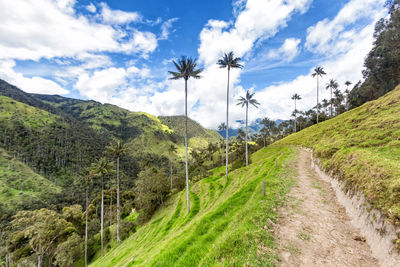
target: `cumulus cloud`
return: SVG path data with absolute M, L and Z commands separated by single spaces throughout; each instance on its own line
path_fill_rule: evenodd
M 29 1 L 27 0 L 15 0 L 11 1 L 0 1 L 0 16 L 2 19 L 0 26 L 0 59 L 38 60 L 42 58 L 50 59 L 56 57 L 73 57 L 83 53 L 114 52 L 127 53 L 125 54 L 141 53 L 145 56 L 149 53 L 154 51 L 157 46 L 157 39 L 153 33 L 135 30 L 131 31 L 116 29 L 110 25 L 94 22 L 83 16 L 75 13 L 73 6 L 75 1 L 69 0 L 58 1 L 46 0 Z M 129 19 L 125 16 L 115 16 L 126 22 L 133 19 L 132 14 Z M 111 11 L 108 7 L 106 14 Z
M 106 3 L 102 2 L 101 4 L 100 2 L 101 10 L 101 15 L 102 19 L 105 23 L 114 24 L 128 24 L 134 22 L 138 22 L 142 19 L 139 13 L 135 12 L 127 12 L 119 10 L 115 10 L 111 9 L 110 8 Z
M 16 86 L 25 91 L 30 93 L 49 94 L 59 94 L 61 95 L 70 93 L 69 91 L 63 88 L 55 82 L 51 80 L 36 76 L 30 77 L 26 77 L 19 73 L 16 73 L 13 69 L 15 66 L 15 61 L 11 60 L 6 60 L 4 61 L 0 61 L 0 78 Z
M 299 53 L 299 47 L 298 47 L 301 41 L 300 39 L 292 38 L 287 38 L 281 47 L 277 49 L 271 49 L 267 55 L 267 58 L 272 59 L 278 59 L 285 62 L 291 62 Z
M 371 21 L 375 21 L 384 16 L 384 11 L 383 7 L 386 0 L 351 0 L 346 4 L 332 20 L 326 19 L 322 20 L 307 30 L 306 47 L 311 51 L 315 53 L 326 54 L 334 54 L 344 52 L 350 47 L 353 42 L 359 42 L 356 38 L 360 29 L 353 27 L 355 23 L 363 19 L 367 19 Z
M 86 6 L 86 10 L 87 10 L 92 13 L 96 13 L 97 9 L 95 5 L 92 3 L 90 3 L 90 4 Z

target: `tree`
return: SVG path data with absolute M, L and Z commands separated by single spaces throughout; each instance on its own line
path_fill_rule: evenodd
M 172 159 L 174 152 L 175 154 L 177 150 L 175 145 L 174 144 L 170 144 L 170 146 L 168 148 L 168 152 L 170 156 L 170 188 L 172 191 L 173 183 L 173 163 Z
M 220 68 L 227 68 L 228 72 L 227 87 L 227 93 L 226 124 L 226 181 L 228 178 L 228 167 L 229 161 L 228 157 L 229 149 L 229 138 L 228 134 L 229 124 L 229 91 L 230 73 L 230 69 L 233 68 L 239 68 L 239 69 L 243 67 L 239 62 L 241 59 L 238 57 L 234 58 L 234 54 L 232 51 L 227 54 L 225 52 L 223 57 L 217 61 L 217 66 L 218 64 Z
M 177 80 L 180 79 L 184 79 L 185 83 L 185 159 L 186 175 L 187 207 L 189 213 L 190 211 L 189 188 L 188 160 L 188 144 L 187 109 L 187 82 L 189 78 L 199 79 L 202 76 L 198 75 L 202 72 L 202 69 L 197 69 L 197 64 L 195 59 L 189 58 L 182 56 L 177 62 L 173 61 L 174 64 L 178 72 L 170 71 L 168 72 L 173 76 L 169 79 Z
M 314 69 L 314 74 L 313 72 L 312 77 L 317 77 L 317 103 L 316 107 L 317 111 L 317 125 L 319 121 L 319 77 L 323 78 L 322 77 L 327 74 L 325 72 L 323 67 L 319 66 Z
M 330 114 L 331 118 L 333 114 L 333 99 L 332 94 L 334 89 L 335 91 L 338 87 L 338 84 L 336 80 L 332 79 L 331 79 L 329 83 L 326 86 L 327 91 L 329 88 L 330 90 Z
M 136 181 L 135 194 L 135 199 L 136 207 L 141 210 L 140 214 L 141 218 L 140 220 L 147 220 L 152 215 L 159 205 L 161 205 L 166 197 L 167 197 L 169 185 L 168 177 L 164 174 L 163 170 L 160 170 L 152 167 L 144 170 L 140 172 Z
M 87 252 L 88 240 L 88 215 L 89 195 L 89 187 L 94 175 L 96 175 L 92 172 L 89 172 L 89 174 L 83 177 L 85 185 L 85 248 L 84 246 L 85 267 L 87 267 L 87 260 L 88 256 Z
M 120 163 L 120 159 L 121 155 L 125 154 L 127 150 L 127 149 L 126 145 L 121 142 L 121 140 L 117 140 L 107 147 L 108 152 L 113 155 L 113 156 L 116 160 L 117 164 L 116 166 L 117 180 L 117 227 L 116 231 L 117 235 L 117 242 L 119 245 L 120 241 L 120 169 L 119 171 Z M 111 198 L 112 200 L 112 195 Z
M 103 157 L 91 165 L 91 171 L 101 178 L 101 256 L 103 256 L 104 252 L 104 246 L 103 242 L 104 234 L 104 179 L 106 175 L 110 173 L 112 168 L 112 164 L 104 157 Z
M 61 238 L 67 235 L 71 232 L 75 231 L 72 226 L 72 224 L 68 222 L 60 215 L 57 212 L 43 208 L 44 209 L 29 211 L 21 211 L 16 214 L 11 224 L 16 231 L 13 234 L 14 238 L 22 236 L 29 240 L 29 244 L 31 248 L 37 256 L 38 260 L 38 267 L 41 267 L 45 256 L 49 256 L 50 250 L 56 248 Z
M 253 99 L 253 97 L 255 93 L 251 94 L 248 89 L 245 97 L 242 97 L 242 96 L 236 101 L 238 101 L 237 105 L 241 105 L 243 108 L 245 105 L 246 109 L 246 134 L 245 139 L 246 157 L 246 166 L 248 166 L 248 123 L 248 110 L 249 104 L 252 105 L 257 108 L 260 103 L 255 99 Z
M 350 81 L 346 81 L 345 84 L 347 88 L 346 89 L 344 92 L 345 92 L 345 106 L 347 110 L 349 107 L 349 96 L 350 90 L 349 92 L 349 87 L 352 83 Z
M 294 129 L 295 133 L 297 130 L 296 126 L 297 122 L 297 109 L 296 105 L 297 100 L 301 100 L 301 96 L 299 94 L 295 93 L 294 96 L 293 94 L 291 99 L 295 101 L 295 105 L 294 114 L 295 118 L 294 125 L 295 126 Z

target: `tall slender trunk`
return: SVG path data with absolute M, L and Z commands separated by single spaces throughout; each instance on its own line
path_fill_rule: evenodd
M 230 72 L 230 68 L 228 65 L 228 72 L 227 89 L 227 100 L 226 117 L 226 182 L 228 179 L 228 162 L 229 144 L 229 137 L 228 133 L 229 129 L 229 88 Z
M 104 178 L 102 175 L 102 186 L 101 203 L 101 255 L 102 257 L 104 252 L 103 239 L 104 221 Z
M 120 189 L 119 172 L 119 157 L 117 157 L 117 242 L 119 245 L 120 241 Z
M 40 254 L 38 256 L 38 265 L 36 266 L 41 267 L 42 266 L 43 256 L 44 255 Z
M 330 105 L 331 103 L 330 107 L 331 105 L 330 110 L 330 116 L 332 117 L 333 110 L 332 103 L 333 105 L 332 100 L 332 86 L 330 89 Z
M 297 117 L 296 108 L 297 110 L 296 103 L 296 98 L 295 100 L 295 111 L 294 109 L 295 118 L 294 127 L 295 125 L 294 129 L 295 127 L 295 132 L 297 132 L 297 126 L 296 128 L 297 124 Z
M 85 224 L 85 267 L 87 267 L 87 251 L 88 235 L 88 186 L 86 183 L 86 207 Z
M 246 133 L 245 140 L 246 156 L 246 166 L 248 166 L 248 103 L 246 106 Z
M 173 183 L 172 179 L 173 165 L 172 160 L 170 160 L 170 188 L 172 191 Z
M 187 206 L 188 212 L 190 212 L 190 208 L 189 191 L 189 184 L 188 165 L 188 143 L 187 124 L 187 79 L 185 79 L 185 158 L 186 176 L 186 182 Z
M 319 77 L 317 74 L 317 104 L 316 108 L 317 112 L 317 125 L 319 122 L 319 106 L 318 108 L 319 102 Z

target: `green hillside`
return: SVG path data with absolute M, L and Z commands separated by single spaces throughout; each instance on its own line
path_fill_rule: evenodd
M 209 141 L 215 143 L 222 139 L 220 135 L 219 135 L 217 131 L 203 128 L 199 123 L 189 118 L 188 121 L 188 131 L 189 145 L 192 147 L 206 147 Z M 162 123 L 166 125 L 170 128 L 177 134 L 180 136 L 179 142 L 184 142 L 185 126 L 185 116 L 158 116 Z
M 118 247 L 110 251 L 103 257 L 94 262 L 91 266 L 198 266 L 221 265 L 229 266 L 258 265 L 266 266 L 277 260 L 273 250 L 275 242 L 273 235 L 269 230 L 268 219 L 276 222 L 277 216 L 276 207 L 281 204 L 292 183 L 292 174 L 286 166 L 296 155 L 295 150 L 288 148 L 280 148 L 276 147 L 264 149 L 252 155 L 252 164 L 247 168 L 243 168 L 232 171 L 226 184 L 223 167 L 214 170 L 214 175 L 191 186 L 191 212 L 187 213 L 184 190 L 175 195 L 153 216 L 151 220 Z M 262 197 L 262 179 L 266 179 L 266 196 Z M 276 158 L 279 164 L 275 167 Z
M 30 208 L 40 208 L 44 206 L 49 206 L 46 202 L 52 194 L 58 193 L 62 190 L 53 183 L 39 175 L 23 163 L 7 153 L 2 149 L 0 147 L 0 201 L 3 211 L 7 214 L 11 214 L 17 210 L 29 207 Z M 0 221 L 4 213 L 0 212 Z
M 395 90 L 376 100 L 372 101 L 332 119 L 306 129 L 290 136 L 276 143 L 276 146 L 289 145 L 299 145 L 314 149 L 314 156 L 320 159 L 323 167 L 344 182 L 348 190 L 362 192 L 368 202 L 378 209 L 394 223 L 400 225 L 400 102 L 400 85 Z

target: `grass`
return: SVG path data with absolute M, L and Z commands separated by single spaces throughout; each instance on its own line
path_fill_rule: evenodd
M 228 182 L 225 181 L 225 176 L 222 168 L 215 169 L 212 176 L 191 185 L 191 212 L 187 213 L 185 194 L 184 190 L 172 196 L 165 205 L 158 210 L 151 220 L 126 240 L 118 247 L 114 248 L 103 257 L 96 260 L 91 266 L 158 266 L 231 266 L 240 265 L 261 266 L 271 266 L 279 260 L 274 251 L 275 239 L 267 224 L 268 219 L 277 221 L 277 209 L 285 200 L 285 195 L 293 184 L 292 175 L 292 169 L 286 167 L 286 163 L 294 159 L 297 150 L 286 147 L 275 147 L 261 150 L 252 155 L 252 164 L 245 168 L 238 169 L 230 173 Z M 266 180 L 266 196 L 262 197 L 262 180 Z M 274 167 L 276 158 L 280 162 L 279 167 Z
M 344 182 L 346 189 L 352 192 L 361 192 L 367 200 L 373 207 L 378 209 L 393 223 L 400 225 L 400 101 L 400 85 L 395 90 L 377 100 L 369 102 L 360 107 L 347 112 L 337 117 L 313 126 L 295 134 L 291 135 L 275 144 L 276 146 L 291 145 L 297 145 L 313 149 L 315 157 L 321 160 L 321 164 L 325 170 Z
M 6 153 L 7 152 L 0 147 L 0 201 L 8 211 L 13 212 L 19 209 L 28 203 L 36 202 L 39 203 L 50 193 L 60 192 L 61 189 L 45 178 L 37 174 L 27 166 Z

